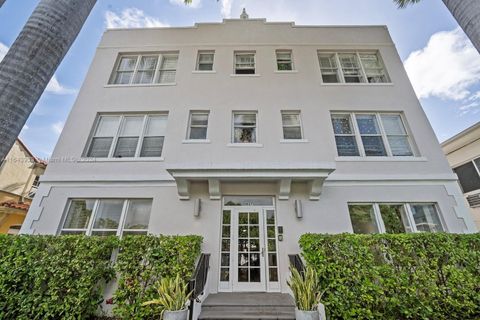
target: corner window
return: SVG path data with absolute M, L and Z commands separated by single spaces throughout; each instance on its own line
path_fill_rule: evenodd
M 197 62 L 197 66 L 196 70 L 199 71 L 211 71 L 213 70 L 214 56 L 214 51 L 199 51 L 198 54 Z
M 282 111 L 282 116 L 283 138 L 286 140 L 299 140 L 303 138 L 302 133 L 302 128 L 300 116 L 300 111 Z
M 124 158 L 147 157 L 161 157 L 166 129 L 167 115 L 101 115 L 96 122 L 97 124 L 95 128 L 86 153 L 86 157 L 93 158 Z
M 322 77 L 323 83 L 388 83 L 390 81 L 379 53 L 377 52 L 327 52 L 319 51 L 318 56 Z
M 257 114 L 253 112 L 233 112 L 233 143 L 257 143 Z
M 126 234 L 147 234 L 152 203 L 152 199 L 73 199 L 69 201 L 66 217 L 60 232 L 62 234 L 80 234 L 106 236 L 111 235 L 115 235 L 120 236 Z
M 293 70 L 293 66 L 292 51 L 290 50 L 277 50 L 276 52 L 277 70 L 280 71 L 291 71 Z
M 235 55 L 235 64 L 234 68 L 235 70 L 235 74 L 255 74 L 255 53 L 253 52 L 235 52 L 234 57 Z
M 480 158 L 477 158 L 453 169 L 457 175 L 462 189 L 464 193 L 466 193 L 480 189 Z
M 353 113 L 335 114 L 331 115 L 332 122 L 337 148 L 338 156 L 364 156 L 368 157 L 373 156 L 381 157 L 386 156 L 414 156 L 409 135 L 406 130 L 401 114 L 391 113 Z
M 370 204 L 349 204 L 348 207 L 354 233 L 360 234 L 383 233 L 400 233 L 423 232 L 440 232 L 444 231 L 436 205 L 432 203 L 391 204 L 387 203 L 374 203 Z
M 109 83 L 112 84 L 131 85 L 135 84 L 170 83 L 174 83 L 175 79 L 178 57 L 178 53 L 161 53 L 159 54 L 122 55 L 119 56 L 119 57 Z
M 203 140 L 207 139 L 208 120 L 209 116 L 209 112 L 192 111 L 190 114 L 188 132 L 186 137 L 190 140 Z

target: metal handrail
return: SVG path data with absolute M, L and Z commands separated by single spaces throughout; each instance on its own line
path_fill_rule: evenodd
M 200 302 L 199 297 L 204 293 L 204 289 L 206 284 L 208 274 L 210 254 L 202 253 L 197 264 L 193 277 L 189 280 L 188 287 L 189 292 L 193 292 L 190 297 L 189 312 L 189 319 L 192 320 L 193 316 L 194 306 L 195 302 Z
M 290 265 L 296 269 L 299 273 L 303 275 L 305 271 L 305 266 L 302 259 L 301 258 L 300 254 L 292 254 L 288 255 L 290 263 Z

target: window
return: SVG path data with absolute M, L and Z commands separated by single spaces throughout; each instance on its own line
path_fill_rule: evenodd
M 282 116 L 283 138 L 286 140 L 297 140 L 302 139 L 302 129 L 300 115 L 300 111 L 282 111 Z
M 257 120 L 256 117 L 256 113 L 252 112 L 234 112 L 233 117 L 233 143 L 256 143 L 256 124 Z
M 199 112 L 195 111 L 190 113 L 188 133 L 186 137 L 190 140 L 203 140 L 207 139 L 208 120 L 209 116 L 209 112 Z
M 419 204 L 415 203 L 411 204 L 400 204 L 375 203 L 371 204 L 349 204 L 348 207 L 354 233 L 362 234 L 379 233 L 400 233 L 423 232 L 439 232 L 444 231 L 440 219 L 437 209 L 435 204 L 431 203 Z
M 132 84 L 172 83 L 174 83 L 178 58 L 178 53 L 162 53 L 160 54 L 121 55 L 118 60 L 117 64 L 110 81 L 111 84 L 121 84 L 125 85 Z
M 113 235 L 120 236 L 126 234 L 147 234 L 152 203 L 152 199 L 71 199 L 69 203 L 66 217 L 60 232 L 62 234 L 75 234 L 98 235 L 102 236 Z
M 255 53 L 253 52 L 236 52 L 235 55 L 235 74 L 255 74 Z
M 464 193 L 466 193 L 480 189 L 480 158 L 477 158 L 453 169 L 457 175 L 461 186 Z
M 387 83 L 390 81 L 386 72 L 380 56 L 378 52 L 325 52 L 319 51 L 318 54 L 323 83 Z
M 401 114 L 391 113 L 334 113 L 331 117 L 337 148 L 338 156 L 414 156 L 413 150 L 411 146 L 410 138 L 406 130 Z
M 100 115 L 98 121 L 86 153 L 86 157 L 97 158 L 123 158 L 146 157 L 161 157 L 166 129 L 167 115 Z
M 277 69 L 279 71 L 292 71 L 293 69 L 292 51 L 290 50 L 278 50 L 276 51 Z
M 213 70 L 214 56 L 214 51 L 199 51 L 198 53 L 197 66 L 197 70 L 200 71 L 211 71 Z

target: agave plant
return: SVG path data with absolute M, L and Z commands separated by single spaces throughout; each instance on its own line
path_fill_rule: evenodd
M 306 311 L 311 311 L 316 310 L 323 294 L 320 292 L 320 288 L 318 276 L 316 271 L 311 267 L 307 266 L 302 276 L 294 266 L 290 266 L 291 276 L 287 283 L 293 293 L 296 305 L 299 310 Z
M 159 283 L 157 289 L 158 294 L 158 298 L 147 301 L 142 304 L 142 306 L 154 305 L 158 305 L 165 311 L 177 311 L 184 310 L 186 306 L 192 292 L 187 293 L 187 286 L 178 274 L 175 278 L 162 278 Z

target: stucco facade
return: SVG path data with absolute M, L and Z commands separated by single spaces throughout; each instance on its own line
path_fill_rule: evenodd
M 476 232 L 476 228 L 464 202 L 462 193 L 408 79 L 399 56 L 385 26 L 337 27 L 297 26 L 291 23 L 270 23 L 260 18 L 197 24 L 193 27 L 125 30 L 109 30 L 104 34 L 84 83 L 67 121 L 22 232 L 37 234 L 59 234 L 64 226 L 70 199 L 152 199 L 148 232 L 155 234 L 198 234 L 204 237 L 203 251 L 212 254 L 208 286 L 210 292 L 245 290 L 287 292 L 288 254 L 299 252 L 298 238 L 306 232 L 327 233 L 353 232 L 348 204 L 381 203 L 430 203 L 437 208 L 443 231 L 458 233 Z M 402 118 L 412 151 L 410 156 L 393 156 L 391 151 L 386 156 L 342 156 L 338 154 L 331 114 L 378 114 L 378 120 L 385 114 L 396 113 Z M 98 137 L 99 116 L 135 115 L 162 115 L 167 117 L 161 157 L 89 157 L 94 139 Z M 243 212 L 260 214 L 260 223 L 255 215 L 251 223 L 260 228 L 259 240 L 275 239 L 278 268 L 278 281 L 270 281 L 263 267 L 272 268 L 272 261 L 265 261 L 262 243 L 261 285 L 236 283 L 240 272 L 234 265 L 239 261 L 231 259 L 228 268 L 221 261 L 222 241 L 239 240 L 235 230 L 223 236 L 224 227 L 241 229 Z M 319 52 L 373 52 L 380 57 L 389 80 L 379 83 L 323 83 L 319 62 Z M 121 70 L 119 57 L 138 54 L 178 54 L 175 81 L 167 84 L 111 84 Z M 256 115 L 255 139 L 246 143 L 236 143 L 235 111 Z M 282 112 L 286 110 L 300 113 L 302 139 L 284 139 Z M 204 139 L 189 139 L 190 120 L 194 111 L 208 113 L 208 129 Z M 254 74 L 237 74 L 236 53 L 254 54 L 255 64 Z M 280 50 L 290 52 L 293 63 L 292 70 L 278 70 L 276 53 Z M 208 71 L 198 70 L 199 52 L 214 52 L 213 69 Z M 241 196 L 246 201 L 238 210 L 225 203 L 226 196 Z M 249 195 L 273 199 L 269 203 L 257 206 Z M 226 226 L 225 210 L 237 220 Z M 230 242 L 231 256 L 240 254 L 235 248 L 238 243 Z M 230 271 L 230 277 L 221 274 L 221 264 Z M 274 211 L 275 221 L 268 219 L 269 209 Z M 269 222 L 276 232 L 268 236 Z

